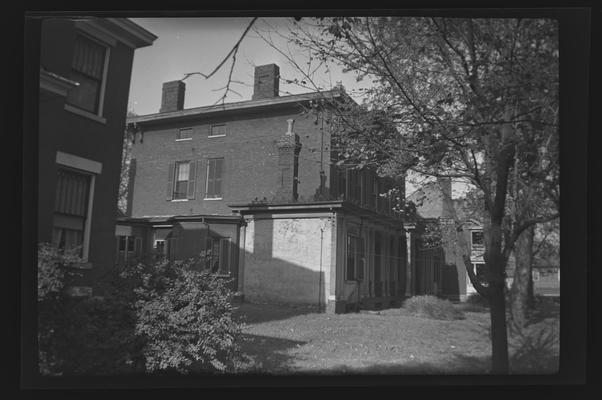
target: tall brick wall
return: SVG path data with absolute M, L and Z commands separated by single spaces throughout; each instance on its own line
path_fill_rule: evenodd
M 133 50 L 124 44 L 118 43 L 115 47 L 111 47 L 109 68 L 105 91 L 103 115 L 106 124 L 65 110 L 63 98 L 47 102 L 41 102 L 39 107 L 38 190 L 38 240 L 42 242 L 51 242 L 57 172 L 56 153 L 60 151 L 102 163 L 102 173 L 96 176 L 94 192 L 90 237 L 89 260 L 95 268 L 85 274 L 90 283 L 95 281 L 94 275 L 101 274 L 102 270 L 113 266 L 115 253 L 115 218 L 117 214 L 117 201 L 120 173 L 122 145 L 133 56 Z M 73 45 L 76 33 L 72 21 L 64 19 L 50 19 L 44 21 L 42 25 L 40 62 L 48 70 L 63 76 L 69 76 Z
M 228 204 L 247 203 L 256 198 L 272 200 L 276 197 L 282 175 L 278 160 L 277 142 L 287 130 L 287 119 L 295 119 L 294 130 L 302 146 L 299 155 L 298 181 L 297 190 L 300 201 L 312 199 L 320 185 L 320 132 L 313 115 L 301 115 L 297 104 L 284 109 L 264 110 L 252 113 L 224 113 L 216 117 L 199 117 L 196 121 L 180 122 L 144 127 L 143 142 L 133 145 L 133 156 L 136 160 L 136 173 L 131 208 L 133 216 L 207 214 L 231 214 Z M 166 191 L 168 176 L 168 164 L 173 161 L 197 161 L 195 199 L 184 201 L 166 201 Z M 222 200 L 204 200 L 206 191 L 207 158 L 224 157 L 223 192 Z M 226 124 L 226 136 L 208 137 L 212 124 Z M 330 175 L 328 163 L 329 134 L 325 128 L 324 165 L 326 176 Z M 192 140 L 175 141 L 180 128 L 192 128 Z

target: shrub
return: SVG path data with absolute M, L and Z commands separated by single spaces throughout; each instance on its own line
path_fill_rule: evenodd
M 70 255 L 61 254 L 47 244 L 39 247 L 38 313 L 39 325 L 39 369 L 43 375 L 82 374 L 100 375 L 133 372 L 180 371 L 225 371 L 235 365 L 238 347 L 237 341 L 242 327 L 232 319 L 231 292 L 226 286 L 227 282 L 205 271 L 195 270 L 193 261 L 172 263 L 165 260 L 129 266 L 122 271 L 116 269 L 106 272 L 102 278 L 105 297 L 94 297 L 82 300 L 62 296 L 62 289 L 69 274 L 67 263 L 80 261 Z
M 65 306 L 65 300 L 62 295 L 62 291 L 68 278 L 75 275 L 69 268 L 69 264 L 81 262 L 81 258 L 77 256 L 77 249 L 62 251 L 47 242 L 38 244 L 37 259 L 37 305 L 38 313 L 37 317 L 38 327 L 37 335 L 38 343 L 38 365 L 40 373 L 44 375 L 60 375 L 62 371 L 62 363 L 63 359 L 58 348 L 61 337 L 60 333 L 65 320 L 64 314 Z
M 415 296 L 408 299 L 404 302 L 404 308 L 411 314 L 415 316 L 441 320 L 452 320 L 463 319 L 465 318 L 463 312 L 455 308 L 453 304 L 448 300 L 440 299 L 434 296 L 424 295 L 426 296 Z
M 231 298 L 233 293 L 226 287 L 227 281 L 214 275 L 203 269 L 195 269 L 197 264 L 191 260 L 184 262 L 171 262 L 163 260 L 149 267 L 140 264 L 125 272 L 124 277 L 135 280 L 136 333 L 145 341 L 143 350 L 146 370 L 149 372 L 173 370 L 184 373 L 192 371 L 225 371 L 231 366 L 238 350 L 237 340 L 241 330 L 240 325 L 233 320 Z
M 95 375 L 118 374 L 144 371 L 144 361 L 141 356 L 142 352 L 143 341 L 135 335 L 136 320 L 133 308 L 118 297 L 93 297 L 74 302 L 65 308 L 65 317 L 61 333 L 61 339 L 59 343 L 59 352 L 63 358 L 62 369 L 65 374 L 91 374 Z

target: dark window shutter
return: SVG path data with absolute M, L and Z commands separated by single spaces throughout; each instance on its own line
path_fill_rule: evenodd
M 195 195 L 195 189 L 196 185 L 195 183 L 196 179 L 197 163 L 196 161 L 191 161 L 190 164 L 189 178 L 187 196 L 188 199 L 194 199 Z
M 168 179 L 166 193 L 166 200 L 172 200 L 173 194 L 173 184 L 175 169 L 175 163 L 169 163 L 168 170 Z
M 214 189 L 216 197 L 222 197 L 222 183 L 223 169 L 224 159 L 222 158 L 216 160 Z

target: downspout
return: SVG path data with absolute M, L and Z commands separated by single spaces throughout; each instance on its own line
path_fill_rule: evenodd
M 365 266 L 365 252 L 364 239 L 362 234 L 363 230 L 363 217 L 360 216 L 360 221 L 359 236 L 361 241 L 362 239 L 362 268 L 363 270 Z M 361 281 L 358 276 L 357 278 L 356 276 L 357 286 L 357 291 L 356 308 L 359 313 L 360 307 L 360 299 Z M 362 269 L 362 276 L 363 278 L 365 270 L 364 272 Z
M 320 251 L 319 272 L 319 276 L 318 297 L 318 310 L 322 309 L 321 308 L 321 294 L 322 276 L 323 260 L 322 262 L 323 250 L 323 238 L 324 228 L 322 225 L 320 228 L 321 235 L 320 238 Z

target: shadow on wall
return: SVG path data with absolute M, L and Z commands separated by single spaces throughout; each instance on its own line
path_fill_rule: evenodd
M 326 247 L 330 245 L 330 235 L 321 232 L 320 227 L 324 220 L 309 218 L 311 219 L 279 220 L 275 233 L 274 219 L 254 219 L 252 242 L 250 251 L 245 250 L 244 271 L 244 294 L 246 300 L 256 303 L 284 304 L 304 306 L 309 310 L 325 309 L 326 294 L 326 273 L 330 264 L 330 255 Z

